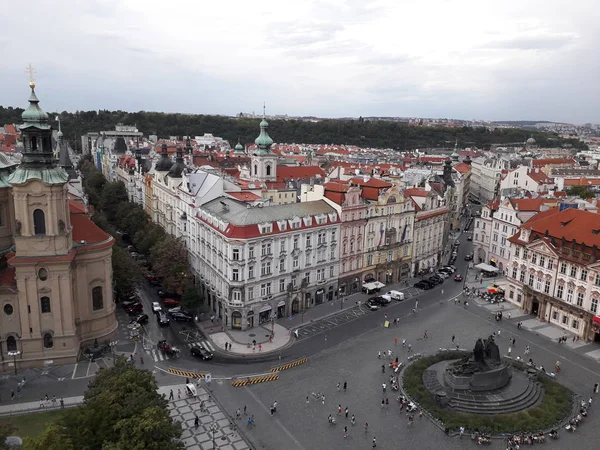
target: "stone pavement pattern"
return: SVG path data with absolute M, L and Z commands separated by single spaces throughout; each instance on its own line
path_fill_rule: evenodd
M 211 401 L 209 393 L 203 387 L 197 387 L 198 397 L 194 398 L 187 397 L 170 402 L 169 406 L 171 417 L 182 424 L 183 432 L 181 438 L 188 450 L 206 450 L 210 449 L 229 450 L 246 450 L 251 449 L 240 435 L 235 424 L 232 423 L 216 404 Z M 201 401 L 206 401 L 204 411 L 199 410 Z M 199 426 L 196 430 L 194 425 L 196 415 L 199 419 Z

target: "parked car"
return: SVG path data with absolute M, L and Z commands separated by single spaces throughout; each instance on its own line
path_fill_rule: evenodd
M 134 315 L 143 312 L 143 305 L 140 303 L 136 303 L 134 304 L 129 306 L 124 310 L 130 315 Z
M 456 276 L 455 274 L 454 280 L 457 282 L 463 281 L 463 278 L 461 274 L 457 274 Z
M 443 283 L 445 279 L 442 277 L 438 275 L 432 275 L 428 280 L 432 282 L 437 284 L 441 284 Z
M 152 302 L 152 311 L 155 313 L 162 311 L 162 308 L 159 302 Z
M 161 281 L 157 279 L 154 279 L 149 281 L 150 286 L 155 287 L 161 287 L 162 285 Z
M 449 266 L 446 266 L 441 269 L 450 271 L 450 273 L 454 273 L 456 270 L 456 268 L 452 266 L 448 265 Z
M 191 348 L 191 354 L 192 356 L 201 358 L 203 360 L 212 359 L 213 357 L 213 353 L 201 346 L 195 346 Z
M 149 318 L 147 314 L 140 314 L 134 319 L 130 322 L 134 322 L 140 324 L 144 324 L 148 323 Z
M 157 321 L 159 326 L 165 326 L 169 325 L 169 319 L 166 313 L 162 312 L 161 312 L 157 314 Z
M 422 280 L 412 285 L 415 287 L 420 289 L 427 290 L 431 289 L 433 286 L 432 284 L 424 280 Z
M 385 306 L 391 302 L 391 298 L 386 298 L 382 296 L 374 296 L 376 297 L 372 297 L 367 301 L 378 304 L 382 306 Z
M 164 305 L 168 307 L 172 307 L 179 306 L 181 302 L 181 299 L 178 298 L 166 297 L 162 299 L 164 300 L 163 301 Z
M 372 302 L 370 298 L 366 303 L 367 307 L 372 311 L 375 311 L 379 309 L 381 305 L 373 300 Z
M 175 307 L 169 308 L 167 312 L 170 314 L 173 313 L 180 312 L 187 313 L 181 306 L 177 306 Z
M 467 241 L 472 241 L 473 239 L 473 237 L 472 236 L 468 236 L 467 239 Z
M 387 292 L 383 295 L 391 297 L 391 299 L 393 299 L 399 301 L 403 301 L 404 299 L 404 293 L 394 290 L 392 290 Z
M 194 320 L 193 316 L 183 312 L 174 312 L 170 314 L 171 318 L 172 319 L 176 321 L 186 321 L 190 322 Z
M 439 276 L 445 279 L 449 278 L 450 275 L 444 271 L 440 271 L 442 270 L 438 271 L 436 275 L 440 275 Z
M 180 297 L 177 293 L 171 292 L 166 291 L 161 289 L 158 289 L 157 293 L 159 297 L 163 298 L 165 297 L 180 298 Z

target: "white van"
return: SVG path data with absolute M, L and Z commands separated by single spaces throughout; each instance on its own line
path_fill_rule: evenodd
M 386 292 L 383 296 L 389 296 L 391 299 L 399 301 L 403 301 L 404 299 L 404 293 L 394 290 L 393 290 Z

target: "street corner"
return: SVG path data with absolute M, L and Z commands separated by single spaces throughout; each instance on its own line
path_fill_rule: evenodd
M 109 368 L 113 366 L 113 362 L 112 358 L 99 358 L 93 361 L 88 359 L 69 366 L 70 372 L 65 368 L 65 380 L 71 379 L 73 380 L 93 377 L 101 369 Z

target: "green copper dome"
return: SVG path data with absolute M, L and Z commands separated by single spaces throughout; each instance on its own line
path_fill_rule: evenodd
M 272 139 L 269 135 L 267 130 L 269 125 L 264 117 L 260 124 L 261 132 L 260 130 L 260 135 L 256 138 L 255 143 L 258 147 L 257 154 L 266 154 L 270 153 L 270 148 L 273 143 Z
M 235 150 L 238 151 L 243 151 L 244 149 L 244 148 L 240 142 L 238 141 L 237 145 L 235 146 Z
M 48 114 L 40 108 L 38 99 L 35 93 L 34 86 L 31 86 L 31 94 L 29 100 L 29 105 L 27 109 L 22 113 L 22 119 L 24 123 L 23 127 L 32 126 L 37 126 L 39 129 L 41 124 L 42 126 L 46 125 L 47 127 Z

